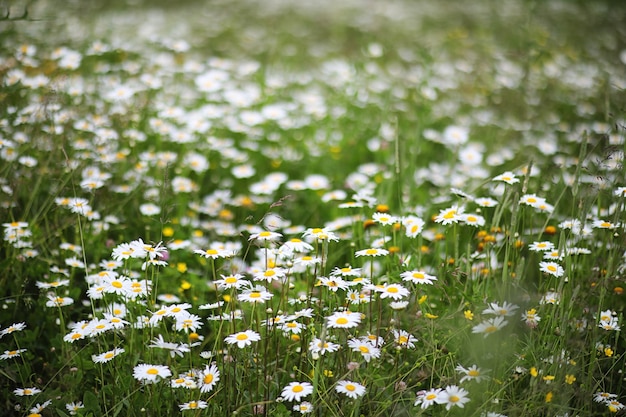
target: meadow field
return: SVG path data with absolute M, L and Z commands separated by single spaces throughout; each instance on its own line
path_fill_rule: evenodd
M 35 0 L 0 3 L 0 347 L 0 408 L 16 416 L 361 416 L 588 417 L 626 414 L 624 311 L 626 304 L 626 174 L 623 166 L 626 141 L 626 6 L 619 1 L 425 0 L 110 1 L 98 2 Z

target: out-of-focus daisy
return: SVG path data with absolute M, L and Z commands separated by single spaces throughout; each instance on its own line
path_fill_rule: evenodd
M 342 380 L 337 382 L 335 386 L 335 390 L 339 393 L 343 394 L 351 398 L 355 399 L 364 395 L 366 391 L 366 387 L 356 382 L 351 381 L 347 380 Z
M 281 397 L 288 401 L 295 401 L 299 402 L 303 398 L 309 395 L 313 392 L 313 385 L 307 382 L 292 382 L 284 387 L 281 393 Z
M 472 380 L 478 382 L 480 382 L 487 377 L 484 375 L 487 371 L 482 370 L 475 365 L 473 365 L 468 368 L 463 367 L 462 365 L 459 365 L 454 369 L 458 372 L 464 375 L 460 380 L 460 384 L 461 383 Z
M 501 306 L 497 303 L 489 303 L 489 307 L 481 312 L 484 314 L 490 314 L 498 316 L 505 316 L 507 317 L 512 316 L 519 307 L 516 305 L 509 303 L 505 301 Z
M 213 248 L 205 249 L 197 249 L 193 251 L 196 254 L 203 256 L 204 258 L 211 259 L 226 258 L 234 256 L 233 252 L 222 249 Z
M 599 219 L 597 219 L 592 222 L 591 226 L 594 228 L 607 229 L 615 229 L 621 226 L 619 223 L 613 223 L 605 220 Z
M 355 256 L 357 257 L 366 256 L 378 257 L 379 256 L 385 256 L 389 254 L 389 251 L 385 249 L 379 248 L 370 248 L 368 249 L 360 250 L 355 252 Z
M 339 237 L 332 231 L 327 228 L 309 228 L 303 233 L 303 237 L 306 238 L 308 237 L 316 239 L 320 241 L 339 241 Z
M 493 318 L 488 319 L 477 325 L 472 328 L 472 333 L 482 333 L 486 337 L 491 334 L 504 327 L 508 323 L 503 316 L 498 316 Z
M 520 181 L 515 175 L 515 174 L 509 171 L 507 171 L 493 178 L 492 181 L 500 181 L 504 182 L 508 184 L 512 184 L 519 183 Z
M 495 207 L 498 203 L 497 201 L 491 198 L 487 197 L 480 197 L 482 198 L 477 198 L 473 201 L 477 204 L 482 207 Z
M 560 300 L 560 295 L 557 293 L 552 291 L 547 293 L 543 296 L 539 302 L 541 304 L 559 304 Z
M 245 331 L 236 333 L 228 336 L 224 339 L 226 343 L 231 344 L 237 344 L 238 348 L 243 348 L 250 345 L 254 342 L 259 341 L 261 338 L 260 334 L 254 331 L 250 330 Z
M 525 323 L 525 324 L 531 328 L 536 328 L 541 318 L 537 313 L 536 309 L 532 308 L 522 313 L 522 319 Z

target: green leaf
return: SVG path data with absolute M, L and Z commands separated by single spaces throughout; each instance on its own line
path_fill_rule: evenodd
M 86 391 L 83 397 L 83 402 L 85 406 L 85 410 L 92 411 L 99 413 L 101 413 L 101 410 L 98 398 L 95 393 L 94 393 L 90 391 Z

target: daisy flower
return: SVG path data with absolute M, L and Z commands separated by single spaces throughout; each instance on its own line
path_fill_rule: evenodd
M 15 349 L 17 350 L 8 351 L 4 351 L 4 352 L 0 357 L 1 360 L 5 360 L 16 357 L 20 357 L 22 353 L 27 351 L 27 349 Z
M 481 207 L 495 207 L 498 203 L 497 201 L 491 198 L 485 197 L 479 197 L 481 198 L 477 198 L 473 201 Z
M 314 338 L 309 344 L 309 351 L 314 354 L 324 355 L 327 352 L 333 352 L 337 351 L 341 346 L 338 344 L 327 341 L 323 341 L 318 338 Z
M 343 381 L 338 381 L 334 389 L 339 393 L 343 394 L 351 398 L 355 399 L 364 395 L 366 391 L 366 387 L 356 382 L 351 381 L 347 380 L 341 380 Z
M 210 248 L 205 250 L 203 249 L 197 249 L 192 252 L 197 254 L 207 259 L 211 259 L 226 258 L 234 256 L 233 252 L 222 249 Z
M 96 355 L 92 355 L 92 361 L 96 363 L 104 363 L 108 362 L 120 354 L 125 352 L 126 351 L 122 348 L 115 348 L 115 349 Z
M 334 313 L 330 316 L 326 317 L 328 327 L 333 328 L 350 328 L 358 326 L 361 320 L 361 314 L 349 311 L 339 311 Z
M 410 238 L 414 238 L 422 232 L 424 228 L 425 222 L 421 218 L 414 216 L 405 216 L 402 220 L 402 224 L 405 228 L 405 235 Z
M 476 227 L 483 226 L 485 225 L 485 218 L 482 216 L 477 214 L 471 213 L 467 213 L 469 214 L 461 214 L 460 217 L 460 221 L 468 225 Z
M 508 316 L 506 317 L 512 316 L 519 307 L 517 305 L 511 304 L 505 301 L 501 306 L 497 303 L 489 303 L 489 308 L 483 310 L 482 314 L 490 314 L 498 316 Z
M 472 328 L 472 333 L 484 333 L 484 338 L 502 328 L 508 323 L 503 316 L 496 316 L 498 317 L 491 318 L 477 325 Z
M 543 251 L 550 251 L 554 249 L 554 245 L 552 242 L 548 241 L 542 241 L 538 242 L 534 242 L 528 246 L 528 249 L 532 251 L 538 252 Z
M 209 366 L 207 365 L 204 370 L 200 372 L 199 376 L 200 392 L 205 393 L 212 391 L 217 382 L 220 380 L 220 373 L 216 365 L 213 364 Z
M 279 233 L 270 231 L 262 231 L 258 233 L 256 233 L 251 235 L 248 240 L 250 241 L 254 240 L 265 241 L 275 241 L 281 238 L 283 235 Z
M 493 178 L 492 181 L 500 181 L 504 182 L 508 184 L 512 184 L 519 183 L 520 181 L 515 175 L 515 174 L 509 171 L 507 171 Z
M 355 352 L 359 352 L 362 356 L 365 361 L 368 362 L 373 358 L 379 358 L 381 353 L 380 349 L 370 343 L 369 340 L 351 339 L 348 342 L 348 346 Z
M 413 336 L 413 335 L 404 330 L 397 330 L 393 330 L 394 341 L 396 345 L 402 348 L 414 348 L 416 344 L 413 344 L 419 340 Z
M 461 365 L 459 365 L 454 369 L 458 372 L 464 375 L 460 380 L 460 383 L 471 380 L 479 382 L 487 377 L 483 375 L 486 372 L 477 367 L 477 365 L 473 365 L 467 369 Z
M 558 293 L 554 292 L 548 292 L 543 296 L 539 302 L 541 304 L 559 304 L 560 300 L 560 296 Z
M 339 241 L 339 237 L 332 231 L 327 228 L 309 228 L 303 233 L 303 237 L 306 238 L 308 237 L 323 241 Z
M 464 208 L 460 206 L 453 205 L 452 207 L 440 210 L 439 214 L 435 216 L 434 221 L 439 224 L 446 225 L 457 223 L 462 220 L 461 214 L 463 214 Z
M 421 270 L 413 270 L 411 271 L 406 271 L 400 274 L 400 276 L 403 280 L 418 284 L 433 284 L 433 281 L 437 281 L 437 278 Z
M 539 263 L 540 269 L 540 271 L 544 272 L 550 275 L 552 275 L 556 277 L 560 277 L 564 275 L 564 270 L 562 266 L 555 262 L 541 262 Z
M 74 415 L 78 414 L 79 411 L 85 407 L 83 403 L 80 401 L 76 402 L 73 402 L 65 404 L 65 406 L 68 411 L 70 415 Z
M 284 278 L 287 274 L 287 270 L 283 268 L 277 267 L 272 268 L 267 268 L 266 270 L 262 271 L 255 272 L 253 275 L 253 279 L 256 281 L 265 281 L 269 283 L 273 281 L 280 280 Z
M 259 341 L 261 338 L 260 334 L 254 331 L 250 330 L 245 330 L 247 331 L 240 332 L 230 335 L 225 338 L 225 342 L 229 344 L 237 344 L 238 348 L 243 348 L 250 345 L 254 342 Z
M 536 328 L 541 318 L 537 313 L 536 309 L 532 308 L 522 313 L 522 319 L 525 323 L 528 326 L 532 328 Z
M 264 303 L 272 298 L 273 294 L 269 292 L 262 286 L 258 286 L 253 289 L 246 290 L 239 294 L 237 298 L 241 301 L 253 303 Z
M 380 293 L 380 299 L 390 298 L 394 300 L 398 300 L 402 298 L 407 297 L 410 293 L 408 289 L 399 284 L 384 284 L 386 285 L 375 286 L 375 291 Z
M 330 275 L 332 276 L 353 277 L 360 277 L 361 275 L 361 268 L 353 268 L 350 266 L 349 266 L 342 268 L 336 267 L 331 271 Z
M 288 401 L 295 401 L 299 402 L 303 397 L 310 395 L 313 391 L 313 385 L 307 382 L 292 382 L 283 388 L 281 393 L 281 397 Z
M 546 202 L 545 198 L 539 197 L 534 194 L 527 194 L 520 197 L 519 204 L 523 204 L 528 205 L 532 207 L 538 207 L 546 203 Z
M 310 402 L 306 402 L 306 401 L 299 404 L 297 404 L 293 406 L 293 410 L 298 412 L 301 414 L 305 414 L 312 413 L 313 411 L 313 406 Z
M 441 401 L 443 389 L 439 388 L 435 388 L 426 391 L 422 391 L 418 392 L 416 400 L 414 404 L 416 406 L 420 405 L 421 409 L 425 409 L 432 405 L 436 403 L 440 403 Z
M 43 391 L 35 387 L 30 387 L 32 388 L 18 388 L 13 391 L 14 394 L 18 396 L 32 396 L 42 392 Z
M 227 276 L 221 275 L 222 279 L 213 282 L 218 286 L 219 289 L 228 289 L 232 288 L 239 289 L 243 287 L 246 287 L 251 285 L 250 281 L 246 280 L 243 275 L 239 274 L 235 274 Z
M 398 221 L 396 217 L 386 213 L 377 212 L 372 215 L 372 220 L 377 223 L 384 225 L 392 225 Z
M 446 405 L 446 409 L 449 410 L 454 406 L 457 406 L 464 409 L 464 404 L 471 400 L 466 396 L 470 393 L 464 389 L 454 385 L 446 387 L 444 391 L 441 392 L 440 397 L 440 403 Z
M 389 251 L 386 250 L 381 248 L 371 248 L 367 249 L 361 250 L 355 252 L 355 256 L 357 257 L 364 256 L 370 256 L 374 257 L 381 256 L 385 256 L 389 254 Z
M 180 410 L 182 411 L 187 410 L 191 410 L 204 409 L 208 407 L 208 403 L 206 401 L 200 400 L 196 400 L 198 401 L 192 401 L 184 403 L 179 405 Z
M 156 382 L 160 379 L 167 378 L 171 376 L 172 374 L 168 367 L 163 365 L 139 364 L 134 367 L 133 372 L 133 377 L 139 381 L 146 383 L 152 383 Z

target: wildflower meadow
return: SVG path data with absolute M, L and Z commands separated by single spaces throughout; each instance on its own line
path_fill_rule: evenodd
M 621 415 L 626 407 L 624 311 L 626 304 L 626 176 L 623 164 L 626 145 L 626 6 L 620 1 L 513 0 L 447 1 L 374 0 L 92 1 L 4 1 L 0 6 L 0 391 L 1 414 L 20 416 L 365 416 L 583 417 Z

